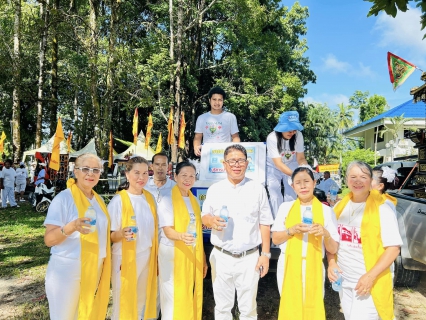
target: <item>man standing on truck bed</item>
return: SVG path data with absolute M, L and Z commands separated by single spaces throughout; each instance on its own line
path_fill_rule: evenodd
M 211 270 L 215 305 L 215 320 L 225 320 L 232 319 L 231 310 L 234 305 L 235 290 L 237 290 L 237 297 L 241 320 L 257 319 L 257 307 L 256 300 L 259 278 L 266 275 L 269 267 L 270 251 L 270 225 L 274 222 L 265 188 L 259 183 L 244 176 L 248 165 L 246 149 L 240 145 L 236 144 L 225 148 L 223 164 L 227 174 L 227 178 L 214 184 L 208 189 L 202 210 L 202 223 L 208 227 L 212 228 L 211 239 L 214 248 L 210 255 Z M 228 219 L 227 224 L 219 215 L 220 211 L 226 207 L 228 211 Z M 262 251 L 260 257 L 258 247 L 262 243 Z
M 220 87 L 214 87 L 208 92 L 209 101 L 211 108 L 210 112 L 204 113 L 197 118 L 195 131 L 195 135 L 193 143 L 195 156 L 201 156 L 201 142 L 207 143 L 226 142 L 240 142 L 239 132 L 237 122 L 235 115 L 227 111 L 223 110 L 223 103 L 226 97 L 225 91 Z

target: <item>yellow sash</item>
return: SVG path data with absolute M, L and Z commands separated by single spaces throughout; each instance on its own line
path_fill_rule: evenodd
M 195 247 L 185 245 L 184 241 L 175 241 L 174 258 L 174 303 L 173 320 L 179 320 L 183 319 L 190 320 L 201 320 L 202 316 L 203 286 L 203 254 L 204 256 L 202 229 L 201 212 L 198 202 L 191 192 L 189 192 L 189 197 L 196 219 L 197 238 Z M 190 218 L 185 202 L 177 185 L 172 188 L 172 199 L 174 218 L 174 227 L 177 232 L 182 232 L 186 233 Z M 188 307 L 192 305 L 192 308 Z
M 323 241 L 322 237 L 316 237 L 310 234 L 308 236 L 308 243 L 306 259 L 305 286 L 305 297 L 303 300 L 302 273 L 302 254 L 303 234 L 296 234 L 288 240 L 285 255 L 285 274 L 282 289 L 278 320 L 290 319 L 297 320 L 325 320 L 325 312 L 323 300 L 323 264 L 322 260 L 323 256 L 322 245 Z M 301 208 L 300 201 L 298 198 L 291 208 L 284 225 L 287 229 L 301 222 Z M 312 206 L 313 218 L 314 223 L 324 225 L 324 221 L 323 210 L 321 202 L 314 197 Z
M 137 304 L 137 289 L 136 254 L 136 241 L 127 241 L 123 238 L 122 243 L 122 256 L 121 279 L 120 304 L 120 319 L 127 320 L 138 319 Z M 154 221 L 154 228 L 155 228 L 150 255 L 148 280 L 147 289 L 147 297 L 144 318 L 149 319 L 156 318 L 157 276 L 158 235 L 158 226 L 155 202 L 153 196 L 148 192 L 144 190 L 143 191 L 149 205 Z M 131 218 L 135 215 L 127 190 L 123 190 L 117 193 L 120 195 L 122 203 L 122 227 L 133 225 Z
M 78 316 L 78 320 L 94 320 L 92 319 L 105 320 L 109 298 L 111 270 L 110 221 L 107 209 L 103 200 L 97 193 L 93 191 L 98 203 L 108 220 L 107 240 L 106 249 L 106 257 L 104 260 L 101 277 L 98 284 L 98 258 L 99 252 L 98 235 L 98 231 L 84 235 L 80 233 L 81 253 L 81 279 L 79 303 Z M 72 178 L 67 181 L 67 186 L 71 191 L 73 199 L 78 211 L 79 218 L 84 217 L 86 211 L 91 204 L 81 190 L 77 186 Z
M 375 190 L 371 190 L 366 202 L 361 225 L 361 237 L 363 253 L 367 272 L 375 265 L 385 250 L 381 238 L 381 230 L 379 210 L 379 206 L 384 203 L 385 199 L 379 191 Z M 390 269 L 386 268 L 376 279 L 372 288 L 371 293 L 374 303 L 379 315 L 382 320 L 390 320 L 394 319 L 393 306 L 393 287 Z M 353 195 L 351 192 L 340 201 L 334 208 L 338 220 L 340 215 Z
M 397 204 L 397 199 L 395 197 L 388 195 L 390 194 L 385 193 L 383 194 L 384 200 L 388 200 L 392 202 L 396 207 Z

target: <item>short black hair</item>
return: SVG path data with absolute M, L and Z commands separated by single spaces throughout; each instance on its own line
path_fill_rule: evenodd
M 166 157 L 167 159 L 167 163 L 169 162 L 168 155 L 164 152 L 160 152 L 155 154 L 152 156 L 152 164 L 154 164 L 155 158 L 155 157 L 160 156 Z
M 225 92 L 221 87 L 217 86 L 218 87 L 214 87 L 211 89 L 210 90 L 208 94 L 208 97 L 210 100 L 213 94 L 218 94 L 222 95 L 224 101 L 226 98 L 226 94 Z
M 239 151 L 243 153 L 246 159 L 247 159 L 247 153 L 246 149 L 242 145 L 236 144 L 235 144 L 227 147 L 224 152 L 224 160 L 228 154 L 232 151 L 235 150 Z
M 195 165 L 188 161 L 183 161 L 179 163 L 176 166 L 175 172 L 177 176 L 183 168 L 187 167 L 191 167 L 196 171 L 197 171 Z

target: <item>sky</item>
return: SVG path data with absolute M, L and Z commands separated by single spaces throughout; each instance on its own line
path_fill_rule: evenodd
M 390 81 L 387 63 L 387 52 L 389 51 L 412 63 L 426 72 L 426 40 L 421 41 L 426 30 L 421 31 L 420 19 L 421 11 L 411 5 L 410 10 L 404 13 L 399 11 L 395 19 L 381 12 L 378 16 L 366 17 L 372 4 L 361 0 L 299 0 L 300 4 L 309 8 L 309 17 L 306 22 L 308 30 L 306 38 L 309 49 L 305 54 L 311 61 L 310 66 L 317 77 L 316 83 L 307 85 L 308 92 L 303 100 L 309 102 L 327 103 L 330 108 L 335 109 L 339 103 L 349 104 L 349 98 L 356 90 L 369 91 L 370 95 L 377 94 L 385 97 L 391 109 L 411 99 L 410 88 L 424 84 L 420 79 L 421 72 L 416 70 L 405 83 L 394 92 Z M 283 0 L 282 4 L 290 7 L 295 1 Z

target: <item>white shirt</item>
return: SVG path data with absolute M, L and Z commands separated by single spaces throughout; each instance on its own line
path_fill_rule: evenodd
M 157 203 L 157 204 L 161 202 L 162 198 L 163 198 L 170 195 L 171 191 L 171 190 L 176 184 L 176 182 L 168 178 L 166 178 L 166 182 L 163 186 L 159 187 L 155 184 L 154 179 L 153 177 L 150 177 L 147 183 L 144 188 L 146 190 L 150 192 L 154 197 Z
M 363 205 L 349 201 L 338 219 L 338 229 L 340 236 L 340 245 L 337 255 L 338 257 L 337 262 L 339 266 L 343 270 L 342 276 L 344 280 L 348 281 L 350 285 L 355 286 L 361 276 L 366 273 L 364 257 L 362 249 L 361 226 L 365 204 Z M 391 246 L 401 246 L 403 242 L 399 233 L 398 224 L 395 213 L 386 203 L 379 206 L 380 224 L 381 228 L 380 232 L 383 245 L 384 248 Z
M 129 196 L 134 212 L 136 219 L 136 224 L 139 229 L 136 236 L 136 253 L 141 252 L 151 247 L 154 235 L 155 226 L 154 225 L 154 219 L 149 205 L 146 199 L 145 195 L 136 195 L 126 192 Z M 117 231 L 122 230 L 125 226 L 122 225 L 122 203 L 120 194 L 113 197 L 108 205 L 108 209 L 111 219 L 111 231 Z M 122 255 L 122 241 L 113 243 L 112 248 L 112 254 Z
M 267 146 L 267 166 L 271 166 L 271 167 L 275 168 L 275 164 L 273 162 L 272 158 L 281 158 L 282 162 L 287 165 L 294 163 L 297 164 L 297 160 L 296 153 L 300 153 L 304 152 L 304 143 L 303 134 L 299 131 L 296 132 L 295 150 L 293 151 L 290 150 L 290 145 L 289 140 L 282 139 L 282 153 L 279 152 L 277 146 L 277 139 L 275 130 L 268 135 L 266 142 Z M 295 169 L 297 166 L 296 167 L 291 169 Z
M 2 174 L 3 182 L 4 187 L 12 187 L 12 189 L 15 185 L 15 182 L 16 172 L 11 166 L 8 170 L 5 166 L 2 170 Z
M 230 142 L 232 141 L 232 135 L 239 132 L 237 122 L 235 115 L 227 111 L 223 111 L 223 112 L 217 115 L 211 114 L 211 112 L 204 113 L 197 118 L 196 124 L 195 133 L 203 133 L 203 143 Z
M 164 232 L 163 227 L 174 227 L 174 217 L 173 206 L 171 197 L 171 193 L 163 198 L 158 205 L 158 210 L 157 208 L 158 213 L 160 233 L 160 243 L 165 245 L 174 247 L 174 241 L 167 238 Z M 190 217 L 196 217 L 190 201 L 190 197 L 183 197 L 188 213 Z M 202 236 L 201 234 L 196 236 Z
M 26 168 L 20 168 L 20 167 L 16 169 L 16 183 L 25 183 L 27 178 L 28 178 L 28 172 Z
M 66 189 L 53 198 L 52 202 L 49 207 L 47 215 L 43 225 L 56 225 L 61 227 L 70 222 L 78 218 L 78 211 L 76 206 L 70 189 Z M 76 231 L 70 235 L 61 243 L 52 247 L 51 250 L 51 254 L 55 254 L 62 257 L 81 260 L 81 252 L 80 233 Z M 101 208 L 95 197 L 92 199 L 87 199 L 96 212 L 96 226 L 98 234 L 99 254 L 99 259 L 106 257 L 107 234 L 108 228 L 108 220 Z
M 316 186 L 318 189 L 323 190 L 326 194 L 330 192 L 330 189 L 333 185 L 337 187 L 338 189 L 338 186 L 336 182 L 333 179 L 329 178 L 326 180 L 322 180 L 319 185 Z
M 329 232 L 332 239 L 339 242 L 339 235 L 337 229 L 337 222 L 335 214 L 333 210 L 329 206 L 322 204 L 323 213 L 324 221 L 324 228 Z M 285 225 L 285 221 L 295 201 L 290 201 L 288 202 L 283 202 L 280 206 L 278 212 L 273 225 L 271 229 L 272 232 L 277 231 L 282 231 L 286 230 Z M 302 253 L 302 257 L 306 257 L 308 242 L 308 233 L 304 233 L 303 236 Z M 279 245 L 282 253 L 285 253 L 287 244 L 287 241 Z M 307 207 L 313 207 L 311 206 L 302 206 L 301 204 L 300 209 L 301 207 L 300 213 L 302 219 L 303 213 Z M 323 243 L 323 256 L 325 251 Z
M 265 188 L 259 183 L 246 177 L 240 183 L 235 186 L 227 179 L 218 182 L 209 187 L 207 191 L 206 198 L 203 204 L 202 212 L 202 216 L 209 215 L 219 215 L 223 205 L 227 206 L 229 213 L 229 218 L 227 228 L 222 231 L 211 230 L 211 243 L 228 251 L 233 252 L 242 252 L 253 248 L 262 243 L 260 225 L 271 225 L 273 222 L 273 218 Z

